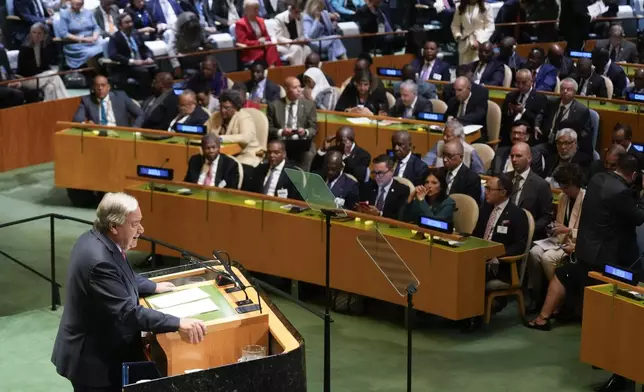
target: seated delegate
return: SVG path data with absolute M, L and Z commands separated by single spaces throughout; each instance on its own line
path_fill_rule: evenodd
M 484 167 L 481 159 L 475 149 L 470 144 L 465 141 L 465 135 L 463 125 L 455 119 L 450 119 L 445 124 L 443 131 L 443 138 L 437 142 L 427 154 L 422 158 L 423 162 L 430 166 L 443 167 L 443 151 L 445 144 L 453 140 L 457 140 L 460 141 L 463 147 L 463 153 L 462 160 L 464 164 L 478 174 L 484 174 Z
M 90 123 L 113 126 L 124 126 L 141 127 L 144 119 L 143 113 L 140 107 L 130 98 L 124 93 L 120 91 L 111 91 L 111 86 L 105 76 L 99 75 L 94 78 L 93 83 L 92 93 L 81 98 L 80 104 L 73 118 L 72 122 Z
M 428 217 L 442 220 L 452 222 L 455 208 L 455 203 L 453 199 L 447 195 L 447 185 L 444 171 L 440 173 L 436 171 L 428 173 L 423 185 L 416 186 L 414 190 L 410 193 L 407 203 L 401 211 L 399 220 L 415 224 L 419 224 L 420 217 Z
M 347 86 L 339 98 L 335 108 L 336 111 L 345 111 L 351 113 L 370 115 L 387 113 L 389 107 L 385 91 L 377 88 L 372 90 L 372 74 L 365 70 L 361 70 L 352 79 L 352 89 Z
M 200 185 L 234 189 L 238 189 L 239 176 L 238 165 L 236 161 L 224 154 L 220 153 L 221 144 L 219 136 L 214 134 L 207 134 L 202 137 L 201 144 L 202 154 L 196 154 L 191 157 L 188 163 L 188 168 L 183 182 L 196 183 Z

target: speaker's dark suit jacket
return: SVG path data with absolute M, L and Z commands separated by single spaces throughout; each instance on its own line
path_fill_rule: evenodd
M 396 163 L 396 167 L 394 169 L 394 175 L 403 177 L 411 181 L 415 185 L 420 185 L 424 184 L 425 179 L 429 172 L 429 166 L 414 154 L 412 153 L 409 158 L 406 165 L 403 173 L 400 173 L 399 168 L 399 162 Z
M 346 157 L 343 161 L 345 165 L 344 170 L 345 173 L 353 175 L 358 181 L 361 184 L 365 182 L 367 170 L 371 162 L 371 154 L 356 144 L 348 157 Z M 311 171 L 314 172 L 319 171 L 323 168 L 325 156 L 316 153 L 311 164 Z M 339 147 L 334 146 L 329 149 L 330 150 L 340 151 Z
M 249 191 L 258 193 L 262 193 L 264 182 L 270 168 L 269 163 L 262 163 L 253 169 L 251 182 L 249 180 Z M 282 189 L 287 190 L 289 199 L 302 200 L 302 197 L 297 189 L 284 170 L 282 170 L 276 185 L 274 193 L 269 196 L 278 196 L 278 191 Z M 289 169 L 298 170 L 296 167 L 286 162 L 283 169 Z
M 608 95 L 605 80 L 601 76 L 594 72 L 593 72 L 588 79 L 585 95 L 588 96 L 592 96 L 608 98 Z M 578 83 L 579 88 L 577 93 L 580 94 L 582 90 L 583 86 L 582 76 L 576 74 L 571 77 Z
M 523 210 L 515 205 L 510 200 L 500 215 L 493 230 L 491 240 L 500 243 L 504 245 L 505 252 L 504 256 L 513 256 L 521 254 L 525 252 L 529 228 L 527 217 Z M 484 203 L 480 209 L 478 221 L 473 233 L 473 236 L 481 238 L 484 236 L 486 227 L 490 217 L 495 207 L 488 203 Z M 509 283 L 511 278 L 510 271 L 510 264 L 500 262 L 499 267 L 498 279 L 503 281 Z
M 412 111 L 412 115 L 409 119 L 416 119 L 418 114 L 424 112 L 433 112 L 432 102 L 420 96 L 417 96 L 417 99 Z M 390 109 L 389 114 L 392 117 L 404 117 L 405 112 L 406 108 L 404 104 L 400 98 L 398 98 L 394 106 Z
M 155 97 L 150 97 L 145 100 L 142 105 L 142 108 L 144 112 L 144 119 L 142 127 L 148 129 L 167 130 L 171 122 L 178 114 L 178 97 L 172 89 L 164 93 L 163 93 L 159 103 L 154 102 Z
M 479 83 L 486 86 L 503 86 L 503 84 L 505 73 L 504 66 L 502 62 L 495 60 L 491 60 L 486 66 Z M 475 61 L 470 64 L 471 69 L 475 72 L 479 66 L 480 61 Z
M 223 180 L 225 184 L 224 188 L 236 189 L 239 181 L 239 172 L 237 162 L 224 154 L 219 154 L 219 158 L 215 175 L 214 182 L 215 186 L 219 186 Z M 204 156 L 200 154 L 195 154 L 190 159 L 188 165 L 188 169 L 185 176 L 184 181 L 185 182 L 197 183 L 201 174 L 203 166 L 206 162 Z
M 480 178 L 478 174 L 464 164 L 462 164 L 454 179 L 448 194 L 466 194 L 473 198 L 477 203 L 481 203 L 481 193 L 482 191 Z M 445 168 L 442 175 L 448 176 L 448 172 Z
M 565 128 L 571 128 L 575 130 L 577 134 L 579 151 L 583 152 L 588 155 L 592 156 L 593 147 L 592 146 L 592 129 L 590 113 L 588 108 L 577 100 L 572 101 L 567 118 L 558 124 L 555 124 L 557 113 L 561 105 L 561 100 L 557 99 L 553 101 L 549 101 L 544 111 L 544 115 L 541 120 L 537 119 L 535 123 L 535 127 L 539 127 L 543 133 L 537 142 L 543 143 L 547 143 L 551 132 L 555 133 L 559 130 Z M 549 147 L 552 152 L 557 151 L 552 142 Z
M 330 189 L 335 197 L 344 199 L 344 209 L 349 210 L 355 210 L 355 207 L 359 200 L 359 184 L 344 173 L 342 173 Z M 317 172 L 321 177 L 325 179 L 325 173 L 321 172 Z
M 546 96 L 537 92 L 534 88 L 529 93 L 524 106 L 525 110 L 520 119 L 529 123 L 531 128 L 533 128 L 537 119 L 543 116 L 543 113 L 548 101 Z M 516 104 L 520 97 L 520 93 L 517 91 L 512 91 L 507 94 L 502 104 L 501 111 L 502 119 L 500 139 L 502 140 L 502 144 L 507 145 L 511 143 L 510 137 L 511 129 L 515 116 L 509 114 L 510 103 Z
M 505 168 L 506 163 L 511 151 L 511 146 L 499 146 L 497 149 L 492 162 L 488 171 L 488 175 L 497 175 L 503 173 Z M 532 171 L 543 177 L 544 165 L 544 161 L 543 156 L 539 149 L 531 146 L 532 157 L 531 170 Z
M 410 192 L 409 188 L 394 179 L 385 200 L 385 203 L 382 212 L 382 217 L 393 219 L 398 219 L 401 210 L 405 205 Z M 369 202 L 369 205 L 375 206 L 377 200 L 379 188 L 375 181 L 369 181 L 363 185 L 360 194 L 360 200 Z
M 639 252 L 636 235 L 636 227 L 644 224 L 644 207 L 641 200 L 636 198 L 632 190 L 625 181 L 614 172 L 599 172 L 593 176 L 589 183 L 581 210 L 591 212 L 582 214 L 579 224 L 576 247 L 576 253 L 579 261 L 587 263 L 600 268 L 607 263 L 629 267 L 637 260 Z
M 527 210 L 531 213 L 535 221 L 535 229 L 533 237 L 536 240 L 547 237 L 546 228 L 553 220 L 552 203 L 552 193 L 549 184 L 535 173 L 530 171 L 527 178 L 523 183 L 522 188 L 517 206 Z M 513 178 L 515 174 L 514 172 L 508 172 L 508 177 Z
M 210 116 L 208 112 L 200 106 L 197 106 L 195 109 L 182 124 L 187 125 L 203 125 L 209 120 Z M 176 129 L 177 124 L 176 121 L 173 125 L 173 129 Z M 181 118 L 179 114 L 177 117 Z
M 76 384 L 88 387 L 121 387 L 122 362 L 144 361 L 141 331 L 147 331 L 161 333 L 178 331 L 180 319 L 139 305 L 139 295 L 152 294 L 156 288 L 155 283 L 136 274 L 125 259 L 114 242 L 106 236 L 92 229 L 79 237 L 71 252 L 66 285 L 66 300 L 51 359 L 56 366 L 57 372 Z
M 449 64 L 437 58 L 434 61 L 433 66 L 429 74 L 429 80 L 439 80 L 448 82 L 451 80 L 451 76 L 449 68 Z M 424 58 L 415 58 L 411 64 L 418 76 L 421 77 L 423 68 L 425 62 Z
M 141 127 L 143 120 L 143 113 L 140 107 L 122 91 L 110 91 L 109 95 L 115 120 L 116 126 L 124 126 Z M 91 121 L 96 124 L 100 124 L 99 111 L 99 104 L 94 95 L 87 95 L 82 97 L 80 104 L 73 118 L 73 122 L 80 122 Z

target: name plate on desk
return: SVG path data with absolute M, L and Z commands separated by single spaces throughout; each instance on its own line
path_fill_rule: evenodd
M 144 177 L 171 181 L 173 178 L 174 171 L 173 169 L 158 167 L 139 165 L 137 165 L 137 175 L 140 177 Z
M 401 69 L 391 68 L 378 67 L 377 69 L 377 73 L 379 76 L 394 77 L 402 77 L 402 71 Z
M 421 216 L 419 220 L 419 226 L 424 228 L 431 229 L 445 233 L 451 234 L 453 231 L 453 227 L 452 223 L 438 219 L 422 216 Z
M 176 123 L 174 127 L 175 132 L 180 133 L 193 134 L 197 134 L 202 135 L 206 133 L 206 127 L 203 125 L 188 125 L 184 124 Z
M 445 122 L 445 114 L 441 113 L 427 112 L 419 112 L 416 117 L 420 120 L 430 121 L 437 122 Z
M 629 95 L 628 93 L 627 99 L 630 101 L 644 102 L 644 94 L 634 93 L 630 93 Z
M 605 276 L 622 282 L 630 285 L 637 286 L 639 281 L 639 277 L 635 272 L 625 268 L 612 265 L 606 264 L 602 273 Z
M 570 52 L 569 56 L 572 58 L 592 58 L 592 54 L 591 52 L 579 51 L 570 51 Z

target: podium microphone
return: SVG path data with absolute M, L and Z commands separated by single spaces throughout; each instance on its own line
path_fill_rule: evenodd
M 198 265 L 215 274 L 216 276 L 215 281 L 218 286 L 225 286 L 233 284 L 236 284 L 234 279 L 232 277 L 228 272 L 220 271 L 214 268 L 203 261 L 196 258 L 192 256 L 186 252 L 183 252 L 182 255 L 189 263 Z
M 248 296 L 247 287 L 232 270 L 230 263 L 230 257 L 228 253 L 224 251 L 213 250 L 212 254 L 214 258 L 220 261 L 226 271 L 233 277 L 236 282 L 236 286 L 244 293 L 245 297 L 245 301 L 239 301 L 238 305 L 245 305 L 253 303 Z M 257 310 L 262 314 L 261 298 L 260 294 L 256 286 L 250 285 L 256 291 L 257 295 L 257 302 L 258 300 L 257 308 L 253 305 L 248 305 L 248 311 Z M 221 256 L 222 253 L 226 254 L 227 261 L 224 262 Z

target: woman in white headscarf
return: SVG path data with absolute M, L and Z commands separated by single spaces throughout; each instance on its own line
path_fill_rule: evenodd
M 305 98 L 315 102 L 317 109 L 326 110 L 334 110 L 338 99 L 338 95 L 336 90 L 334 87 L 330 86 L 324 74 L 319 68 L 311 67 L 305 71 L 303 75 L 304 83 L 304 88 L 303 93 Z

